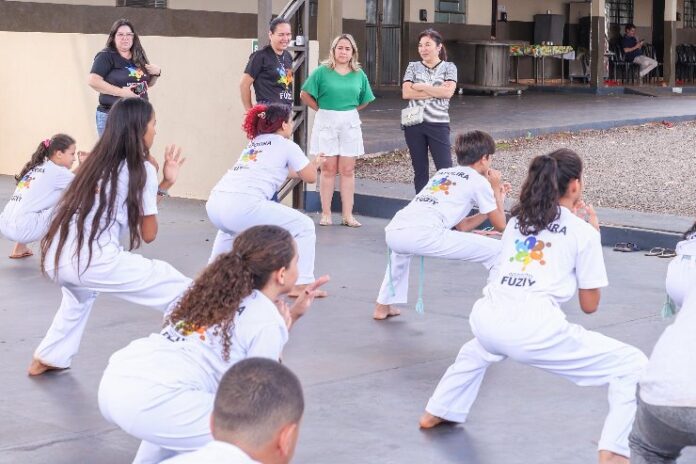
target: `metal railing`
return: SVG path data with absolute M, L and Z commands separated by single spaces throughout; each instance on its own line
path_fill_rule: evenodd
M 303 45 L 295 45 L 288 48 L 293 55 L 293 97 L 296 102 L 300 101 L 299 96 L 302 86 L 308 77 L 309 39 L 309 0 L 291 0 L 282 10 L 279 16 L 290 21 L 296 35 L 305 37 Z M 308 109 L 306 105 L 293 105 L 293 113 L 294 131 L 293 138 L 303 151 L 307 154 L 308 124 Z M 304 208 L 304 192 L 305 184 L 299 179 L 287 179 L 280 189 L 277 196 L 280 202 L 292 192 L 292 204 L 294 208 Z

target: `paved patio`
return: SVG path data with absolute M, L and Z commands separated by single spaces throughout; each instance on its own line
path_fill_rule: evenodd
M 520 96 L 513 95 L 496 97 L 457 95 L 451 100 L 450 115 L 452 123 L 452 134 L 478 129 L 487 131 L 497 139 L 507 139 L 547 133 L 588 129 L 602 129 L 664 120 L 675 121 L 696 119 L 696 96 L 689 95 L 650 97 L 634 95 L 606 95 L 527 92 Z M 379 91 L 377 100 L 361 112 L 366 153 L 371 153 L 407 147 L 399 124 L 400 110 L 407 105 L 397 92 Z
M 317 273 L 331 273 L 330 298 L 318 302 L 294 329 L 283 360 L 303 381 L 307 406 L 295 463 L 426 463 L 511 464 L 548 463 L 585 464 L 594 462 L 596 444 L 607 408 L 605 388 L 581 388 L 543 372 L 508 361 L 491 367 L 468 424 L 422 432 L 416 422 L 433 388 L 463 342 L 471 338 L 467 317 L 486 279 L 479 265 L 426 259 L 425 316 L 419 316 L 409 307 L 402 317 L 383 323 L 371 321 L 371 309 L 384 271 L 385 257 L 383 230 L 386 220 L 360 217 L 365 226 L 356 230 L 343 227 L 318 228 Z M 103 420 L 98 410 L 96 396 L 100 376 L 111 353 L 129 342 L 159 329 L 159 313 L 104 296 L 97 301 L 80 350 L 71 370 L 29 379 L 24 372 L 59 303 L 60 289 L 39 274 L 37 257 L 21 261 L 0 259 L 0 322 L 3 328 L 0 344 L 4 380 L 0 397 L 0 463 L 26 464 L 91 462 L 105 464 L 130 462 L 139 442 Z M 636 254 L 620 254 L 605 250 L 611 285 L 604 293 L 600 312 L 591 316 L 583 315 L 574 301 L 565 308 L 570 320 L 637 346 L 649 353 L 666 324 L 657 316 L 664 296 L 664 276 L 668 261 Z M 202 202 L 171 199 L 162 204 L 159 239 L 144 248 L 142 254 L 166 260 L 192 277 L 205 265 L 215 231 L 207 220 Z M 8 198 L 12 187 L 9 176 L 0 177 L 0 198 Z M 0 238 L 1 253 L 9 252 L 10 242 Z M 694 462 L 696 455 L 692 449 L 680 462 Z M 415 298 L 416 285 L 413 281 L 411 299 Z

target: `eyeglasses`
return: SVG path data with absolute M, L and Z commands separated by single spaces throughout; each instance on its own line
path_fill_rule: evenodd
M 114 35 L 118 38 L 131 38 L 136 34 L 132 33 L 117 33 Z

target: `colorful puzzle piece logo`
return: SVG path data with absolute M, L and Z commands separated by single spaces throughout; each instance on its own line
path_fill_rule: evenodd
M 139 80 L 144 76 L 144 72 L 139 68 L 133 67 L 128 67 L 125 69 L 128 69 L 129 73 L 129 77 L 134 77 L 138 80 Z
M 17 184 L 17 189 L 21 190 L 23 189 L 30 188 L 30 183 L 35 179 L 29 175 L 25 175 Z
M 510 258 L 510 262 L 520 262 L 523 264 L 522 271 L 526 270 L 527 265 L 536 260 L 541 265 L 545 265 L 543 249 L 551 247 L 551 243 L 539 241 L 536 237 L 529 237 L 523 241 L 519 240 L 515 241 L 516 252 L 515 256 Z
M 291 69 L 287 69 L 281 65 L 277 69 L 279 76 L 277 83 L 282 85 L 288 90 L 292 84 L 293 80 L 293 75 Z
M 252 161 L 256 162 L 258 158 L 258 154 L 262 152 L 261 150 L 258 150 L 254 148 L 250 148 L 243 151 L 241 159 L 242 162 L 245 163 Z
M 205 341 L 206 337 L 205 336 L 205 332 L 207 328 L 205 326 L 194 329 L 189 328 L 188 322 L 180 321 L 175 325 L 175 329 L 185 336 L 188 336 L 194 333 L 197 333 L 201 341 Z
M 456 183 L 451 181 L 448 177 L 441 177 L 433 180 L 427 188 L 432 193 L 437 193 L 441 191 L 448 195 L 450 187 L 456 185 Z

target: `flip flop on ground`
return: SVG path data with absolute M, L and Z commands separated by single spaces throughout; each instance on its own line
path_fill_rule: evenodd
M 614 251 L 623 252 L 632 252 L 639 251 L 640 249 L 636 244 L 629 242 L 620 242 L 615 245 L 613 249 Z

